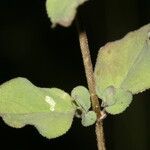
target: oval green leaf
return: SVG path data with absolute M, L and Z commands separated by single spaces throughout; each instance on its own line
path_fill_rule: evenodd
M 132 94 L 136 94 L 150 88 L 150 24 L 148 24 L 135 31 L 128 33 L 123 39 L 108 43 L 100 49 L 97 60 L 94 73 L 95 74 L 97 95 L 104 101 L 104 96 L 109 98 L 110 99 L 105 99 L 105 101 L 110 101 L 111 96 L 106 96 L 104 93 L 107 88 L 111 86 L 113 86 L 116 90 L 120 90 L 115 92 L 119 94 L 116 98 L 121 98 L 119 92 L 120 91 L 124 90 L 124 94 L 129 92 Z M 130 103 L 131 98 L 125 98 L 123 97 L 125 106 L 120 103 L 123 106 L 116 105 L 120 108 L 119 112 L 116 108 L 116 113 L 120 113 L 124 111 Z M 121 101 L 118 99 L 114 99 L 114 105 L 118 104 L 117 101 Z M 115 110 L 114 108 L 112 113 L 110 109 L 109 108 L 109 113 L 111 113 L 115 114 Z
M 82 115 L 82 122 L 81 120 L 82 125 L 86 127 L 89 126 L 93 125 L 95 123 L 97 119 L 96 113 L 93 111 L 88 111 L 90 112 L 84 113 Z
M 76 108 L 72 101 L 72 98 L 65 92 L 59 89 L 55 88 L 39 88 L 33 85 L 31 82 L 24 78 L 17 78 L 9 81 L 5 83 L 0 86 L 0 114 L 3 119 L 6 123 L 12 127 L 19 128 L 20 128 L 28 124 L 33 125 L 35 126 L 40 133 L 42 135 L 50 139 L 53 138 L 60 136 L 67 132 L 68 130 L 71 126 Z
M 83 86 L 78 86 L 76 87 L 72 90 L 71 95 L 74 99 L 77 104 L 80 108 L 81 110 L 82 108 L 82 110 L 87 112 L 90 108 L 91 107 L 90 94 L 88 90 L 88 89 Z

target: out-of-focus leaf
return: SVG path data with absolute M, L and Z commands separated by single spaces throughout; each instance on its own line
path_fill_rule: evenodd
M 73 21 L 76 14 L 77 9 L 79 5 L 83 4 L 83 3 L 88 0 L 47 0 L 46 3 L 46 5 L 47 13 L 52 23 L 53 27 L 57 24 L 59 24 L 65 27 L 69 27 L 67 26 L 71 25 L 72 21 Z

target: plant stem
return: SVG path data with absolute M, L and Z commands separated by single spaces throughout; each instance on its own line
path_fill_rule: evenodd
M 96 124 L 95 129 L 97 140 L 97 144 L 98 150 L 106 150 L 105 146 L 105 142 L 103 128 L 103 121 L 99 119 L 101 115 L 101 112 L 98 98 L 96 94 L 95 85 L 94 75 L 93 71 L 93 67 L 91 59 L 89 47 L 88 42 L 87 36 L 85 30 L 83 33 L 80 29 L 79 25 L 78 24 L 79 37 L 80 47 L 82 55 L 85 71 L 87 81 L 89 90 L 91 97 L 92 107 L 95 112 L 96 112 L 97 116 L 97 120 Z

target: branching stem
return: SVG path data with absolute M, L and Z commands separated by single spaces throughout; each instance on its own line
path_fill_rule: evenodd
M 101 112 L 98 98 L 96 94 L 95 87 L 95 83 L 93 71 L 93 67 L 90 54 L 89 46 L 87 36 L 85 30 L 83 33 L 80 29 L 79 25 L 78 24 L 79 37 L 80 47 L 82 55 L 85 71 L 87 81 L 89 90 L 91 97 L 92 107 L 95 112 L 96 112 L 98 120 L 97 118 L 97 120 L 95 129 L 97 140 L 97 142 L 98 150 L 106 150 L 105 146 L 105 142 L 103 128 L 103 124 L 102 120 L 100 121 L 99 119 L 101 115 Z

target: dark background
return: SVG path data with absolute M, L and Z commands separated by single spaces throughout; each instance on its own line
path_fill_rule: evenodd
M 27 0 L 23 1 L 19 0 L 1 0 L 0 3 L 0 84 L 12 78 L 20 76 L 27 78 L 37 86 L 46 87 L 57 87 L 69 92 L 77 85 L 86 85 L 86 81 L 79 46 L 75 24 L 68 28 L 58 27 L 54 29 L 50 28 L 51 24 L 46 13 L 44 0 Z M 107 0 L 103 1 L 97 0 L 91 0 L 79 8 L 80 13 L 89 37 L 89 41 L 93 63 L 95 64 L 98 49 L 107 42 L 121 38 L 128 32 L 136 29 L 150 22 L 150 0 Z M 122 114 L 114 116 L 109 115 L 104 122 L 107 150 L 149 150 L 150 148 L 150 95 L 150 91 L 146 91 L 134 96 L 134 100 L 129 108 Z M 94 126 L 86 128 L 81 126 L 80 120 L 76 119 L 74 121 L 71 129 L 63 136 L 53 140 L 49 140 L 41 136 L 33 126 L 27 126 L 21 129 L 14 129 L 7 126 L 0 118 L 0 149 L 28 150 L 35 149 L 39 149 L 44 150 L 49 149 L 84 150 L 97 150 L 94 130 Z

